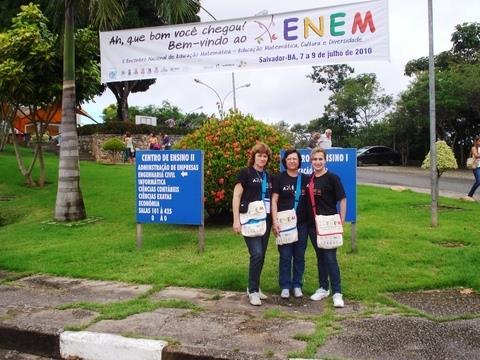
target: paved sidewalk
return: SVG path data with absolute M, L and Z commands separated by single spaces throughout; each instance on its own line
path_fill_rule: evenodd
M 69 344 L 77 340 L 75 349 L 97 351 L 97 355 L 85 356 L 85 360 L 183 359 L 287 359 L 290 353 L 303 351 L 307 344 L 299 339 L 314 333 L 316 326 L 314 318 L 322 313 L 326 307 L 334 312 L 341 327 L 317 352 L 316 358 L 365 359 L 480 359 L 480 295 L 470 290 L 455 289 L 444 292 L 428 292 L 391 294 L 392 299 L 442 321 L 430 320 L 424 317 L 400 316 L 396 311 L 389 311 L 392 315 L 383 315 L 381 309 L 377 314 L 362 304 L 347 299 L 345 308 L 332 310 L 331 299 L 313 303 L 308 298 L 284 300 L 277 295 L 270 295 L 261 307 L 250 306 L 244 293 L 172 287 L 151 294 L 151 286 L 36 275 L 15 279 L 15 274 L 0 271 L 0 347 L 26 353 L 0 349 L 0 359 L 39 360 L 46 358 L 61 358 L 61 354 L 75 354 Z M 148 293 L 151 300 L 164 301 L 164 306 L 152 311 L 132 315 L 120 320 L 95 320 L 99 314 L 93 311 L 64 305 L 81 302 L 104 304 L 134 299 Z M 134 357 L 138 344 L 144 345 L 142 339 L 164 346 L 138 350 L 147 352 L 139 357 Z M 74 327 L 88 332 L 69 332 L 64 330 Z M 460 320 L 465 317 L 471 320 Z
M 430 176 L 430 171 L 418 167 L 406 166 L 364 166 L 360 169 L 368 171 L 379 171 L 391 173 L 398 173 L 404 175 L 406 174 Z M 474 181 L 472 170 L 462 169 L 458 169 L 451 171 L 446 171 L 441 178 L 444 179 L 448 178 L 455 179 L 464 179 L 471 180 L 472 184 Z M 444 190 L 440 185 L 439 195 L 442 196 L 457 199 L 465 197 L 465 192 L 456 192 Z M 405 186 L 406 189 L 409 189 L 415 192 L 430 194 L 430 188 L 423 188 L 411 186 Z M 386 184 L 381 184 L 360 182 L 359 184 L 375 186 L 386 188 L 398 188 L 400 187 Z M 480 193 L 477 192 L 474 197 L 475 201 L 480 201 Z

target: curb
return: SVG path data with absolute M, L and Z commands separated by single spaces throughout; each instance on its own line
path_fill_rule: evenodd
M 46 357 L 61 358 L 60 353 L 60 333 L 48 333 L 40 332 L 35 330 L 21 329 L 14 327 L 7 327 L 3 325 L 0 325 L 0 346 L 9 349 L 13 349 L 27 353 L 34 354 Z
M 63 358 L 80 358 L 86 360 L 116 360 L 120 359 L 139 360 L 161 360 L 163 350 L 169 343 L 159 340 L 140 339 L 128 338 L 118 335 L 103 333 L 97 333 L 85 331 L 76 332 L 66 331 L 60 335 L 60 353 Z
M 109 360 L 118 360 L 122 359 L 135 360 L 215 360 L 226 359 L 222 354 L 206 355 L 213 352 L 206 349 L 188 349 L 173 345 L 169 346 L 166 341 L 137 338 L 129 338 L 114 334 L 83 331 L 76 332 L 68 331 L 53 333 L 46 333 L 34 330 L 22 329 L 0 325 L 0 347 L 24 353 L 55 359 Z

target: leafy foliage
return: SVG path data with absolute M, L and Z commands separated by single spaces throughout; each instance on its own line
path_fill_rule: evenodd
M 121 140 L 117 138 L 112 138 L 105 141 L 102 146 L 102 149 L 106 151 L 121 151 L 125 149 L 125 145 L 122 140 Z
M 157 134 L 161 132 L 170 134 L 179 135 L 186 134 L 192 130 L 176 127 L 171 128 L 163 126 L 154 126 L 143 124 L 137 125 L 133 123 L 129 122 L 117 121 L 108 121 L 110 122 L 99 124 L 90 124 L 82 126 L 78 130 L 78 135 L 89 135 L 97 133 L 104 134 L 124 134 L 129 131 L 132 134 L 146 134 L 153 133 Z
M 231 201 L 233 194 L 233 189 L 236 182 L 236 173 L 247 164 L 251 149 L 259 141 L 267 144 L 272 149 L 273 157 L 268 169 L 273 172 L 278 170 L 280 159 L 279 151 L 289 143 L 284 135 L 271 126 L 255 119 L 249 115 L 245 116 L 237 112 L 231 112 L 224 120 L 220 121 L 215 118 L 211 118 L 200 128 L 193 133 L 184 137 L 175 147 L 182 149 L 199 149 L 204 150 L 205 156 L 204 164 L 205 168 L 204 198 L 206 211 L 212 216 L 230 214 L 231 210 Z
M 436 142 L 437 161 L 436 168 L 437 166 L 438 177 L 440 177 L 445 171 L 449 170 L 453 170 L 458 168 L 457 162 L 454 155 L 452 150 L 444 140 Z M 430 151 L 425 158 L 422 164 L 422 168 L 427 169 L 431 168 Z
M 111 158 L 112 162 L 115 162 L 118 153 L 124 151 L 125 149 L 125 145 L 123 141 L 121 139 L 117 138 L 111 138 L 107 140 L 102 144 L 102 149 L 109 152 L 111 154 Z

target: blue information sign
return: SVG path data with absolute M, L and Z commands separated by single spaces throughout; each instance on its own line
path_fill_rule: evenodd
M 203 225 L 203 152 L 199 150 L 165 150 L 159 151 L 151 150 L 149 151 L 137 151 L 136 156 L 136 213 L 137 223 L 157 223 Z
M 332 148 L 326 150 L 326 168 L 339 176 L 345 191 L 347 199 L 347 206 L 346 221 L 356 223 L 356 173 L 357 166 L 356 157 L 356 149 L 352 148 Z M 302 165 L 300 171 L 308 175 L 312 174 L 313 170 L 311 166 L 310 157 L 311 149 L 298 149 L 302 157 Z M 284 169 L 282 163 L 280 166 L 282 172 Z M 280 157 L 283 158 L 283 150 Z

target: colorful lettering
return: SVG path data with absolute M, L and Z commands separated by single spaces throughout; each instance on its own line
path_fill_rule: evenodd
M 358 11 L 355 15 L 354 20 L 352 27 L 352 34 L 356 33 L 357 29 L 360 29 L 360 33 L 364 33 L 368 24 L 369 27 L 371 32 L 374 33 L 376 29 L 373 20 L 372 15 L 370 11 L 367 11 L 366 15 L 364 20 L 363 21 L 361 15 Z
M 337 18 L 341 18 L 346 16 L 346 13 L 342 12 L 340 13 L 335 13 L 330 15 L 330 34 L 333 36 L 343 36 L 345 33 L 345 31 L 338 30 L 335 28 L 345 25 L 345 21 L 337 21 Z
M 306 40 L 309 36 L 309 29 L 312 29 L 319 37 L 323 37 L 324 35 L 324 17 L 320 15 L 318 23 L 318 28 L 311 19 L 307 17 L 304 20 L 304 37 Z
M 297 30 L 298 28 L 299 27 L 295 25 L 291 26 L 290 27 L 290 23 L 297 23 L 299 19 L 297 18 L 288 18 L 284 20 L 284 39 L 288 41 L 290 41 L 297 40 L 298 36 L 295 35 L 291 36 L 288 33 L 291 31 Z

